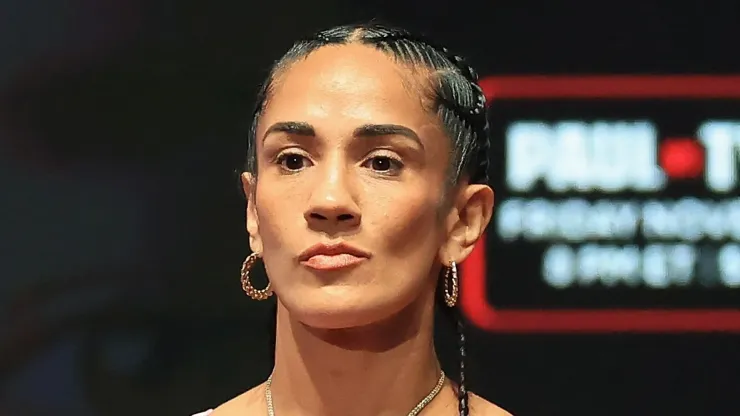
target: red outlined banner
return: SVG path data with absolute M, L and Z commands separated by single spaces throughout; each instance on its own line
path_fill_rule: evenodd
M 555 309 L 542 310 L 532 309 L 498 309 L 489 302 L 487 295 L 487 267 L 495 269 L 495 265 L 486 263 L 485 236 L 478 244 L 470 256 L 461 266 L 461 306 L 464 314 L 471 323 L 481 329 L 493 332 L 540 333 L 593 333 L 628 332 L 658 333 L 713 332 L 740 332 L 740 307 L 733 309 Z M 675 76 L 520 76 L 483 78 L 480 82 L 489 103 L 494 100 L 583 99 L 710 99 L 725 98 L 740 99 L 740 76 L 716 76 L 679 75 Z

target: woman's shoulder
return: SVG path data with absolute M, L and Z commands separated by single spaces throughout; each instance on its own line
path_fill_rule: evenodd
M 513 416 L 511 413 L 481 397 L 473 393 L 469 393 L 469 404 L 471 416 Z
M 212 410 L 192 416 L 243 416 L 246 414 L 261 414 L 260 410 L 265 408 L 266 404 L 264 400 L 264 384 L 261 384 L 240 395 L 235 397 Z

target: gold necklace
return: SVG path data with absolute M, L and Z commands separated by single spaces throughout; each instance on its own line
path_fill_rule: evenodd
M 408 414 L 408 416 L 416 416 L 434 399 L 441 390 L 444 384 L 446 377 L 443 371 L 440 376 L 435 387 L 431 390 L 429 394 L 420 401 Z M 272 381 L 272 375 L 270 375 L 266 383 L 265 396 L 267 404 L 268 416 L 275 416 L 272 399 L 271 385 Z

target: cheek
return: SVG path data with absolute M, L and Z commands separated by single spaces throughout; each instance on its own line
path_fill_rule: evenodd
M 286 189 L 285 184 L 276 184 L 273 180 L 258 186 L 255 200 L 257 209 L 257 215 L 259 223 L 258 229 L 263 249 L 262 260 L 270 280 L 276 293 L 283 294 L 290 285 L 288 277 L 293 275 L 293 256 L 302 250 L 300 237 L 301 232 L 306 226 L 302 227 L 303 212 L 298 209 L 302 206 L 297 199 L 301 197 L 300 186 L 293 190 Z
M 279 251 L 289 247 L 291 241 L 295 244 L 295 238 L 303 219 L 303 213 L 302 209 L 305 198 L 306 187 L 299 184 L 293 186 L 289 183 L 278 183 L 269 180 L 269 184 L 258 185 L 256 200 L 257 214 L 259 221 L 259 233 L 266 251 Z
M 422 259 L 426 260 L 435 256 L 443 234 L 442 222 L 438 213 L 438 199 L 431 197 L 428 187 L 420 187 L 415 190 L 406 189 L 395 195 L 378 195 L 374 200 L 373 209 L 365 209 L 369 212 L 378 211 L 364 222 L 368 228 L 375 231 L 376 236 L 386 248 L 387 255 L 403 260 Z M 421 266 L 419 263 L 412 266 Z

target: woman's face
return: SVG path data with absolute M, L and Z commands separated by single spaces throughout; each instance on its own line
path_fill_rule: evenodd
M 435 115 L 423 108 L 418 86 L 409 70 L 395 63 L 383 53 L 363 45 L 324 46 L 278 75 L 256 133 L 258 170 L 255 193 L 250 197 L 247 223 L 252 249 L 262 253 L 264 263 L 275 292 L 292 317 L 310 326 L 322 328 L 343 328 L 364 325 L 384 319 L 401 310 L 420 296 L 433 294 L 440 262 L 458 261 L 459 250 L 451 249 L 451 223 L 447 210 L 443 211 L 451 141 L 443 134 Z

